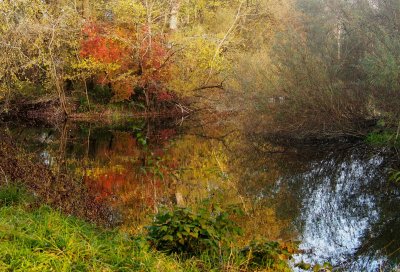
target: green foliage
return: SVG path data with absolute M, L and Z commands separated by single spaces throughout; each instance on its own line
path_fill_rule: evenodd
M 243 249 L 233 246 L 236 241 L 237 236 L 242 234 L 242 230 L 230 219 L 230 215 L 236 213 L 242 214 L 237 208 L 232 208 L 227 212 L 218 207 L 213 207 L 210 209 L 202 208 L 195 212 L 188 208 L 182 208 L 178 207 L 171 211 L 165 211 L 157 214 L 152 225 L 148 227 L 148 238 L 153 246 L 157 249 L 169 253 L 176 253 L 185 259 L 189 257 L 195 257 L 210 268 L 218 266 L 221 271 L 225 265 L 230 264 L 230 270 L 233 267 L 242 271 L 257 271 L 261 269 L 267 269 L 267 271 L 290 271 L 288 261 L 296 250 L 298 246 L 292 243 L 282 244 L 276 242 L 268 241 L 266 242 L 254 241 Z
M 112 91 L 108 85 L 95 85 L 93 89 L 91 90 L 90 91 L 91 100 L 93 100 L 95 102 L 103 104 L 106 104 L 110 102 L 113 96 L 113 95 Z
M 294 250 L 287 247 L 283 247 L 280 243 L 271 241 L 267 242 L 263 242 L 253 241 L 250 245 L 241 250 L 241 254 L 242 254 L 246 257 L 249 267 L 254 268 L 280 268 L 279 270 L 287 269 L 287 260 L 291 259 L 293 251 Z
M 210 209 L 202 208 L 195 212 L 188 208 L 177 207 L 172 211 L 166 211 L 158 213 L 155 217 L 152 225 L 148 227 L 148 237 L 152 244 L 159 250 L 171 253 L 183 253 L 191 256 L 200 254 L 204 252 L 217 252 L 234 240 L 235 236 L 241 234 L 241 229 L 229 218 L 230 214 L 216 206 Z
M 321 271 L 328 272 L 332 271 L 333 267 L 329 262 L 325 262 L 324 264 L 318 264 L 312 265 L 308 263 L 306 263 L 302 261 L 302 262 L 295 264 L 295 267 L 297 267 L 303 270 L 317 272 Z

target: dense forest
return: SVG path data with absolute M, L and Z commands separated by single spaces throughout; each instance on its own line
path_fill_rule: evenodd
M 69 98 L 74 97 L 80 99 L 81 104 L 89 108 L 92 101 L 106 103 L 125 101 L 134 101 L 147 108 L 156 108 L 163 102 L 173 101 L 177 97 L 197 97 L 203 89 L 224 89 L 225 82 L 232 78 L 233 66 L 239 56 L 244 52 L 257 50 L 269 42 L 288 4 L 272 4 L 268 1 L 94 1 L 37 1 L 1 1 L 2 23 L 2 53 L 1 68 L 2 98 L 10 101 L 17 97 L 33 97 L 53 95 L 57 98 L 63 111 L 68 114 L 71 110 L 68 106 Z M 7 110 L 8 104 L 4 104 L 3 111 Z
M 400 257 L 398 232 L 400 203 L 400 0 L 0 0 L 0 270 L 51 271 L 398 271 Z

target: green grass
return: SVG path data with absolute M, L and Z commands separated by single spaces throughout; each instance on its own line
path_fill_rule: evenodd
M 185 269 L 173 258 L 151 250 L 143 238 L 130 236 L 116 230 L 112 231 L 102 229 L 73 217 L 63 215 L 47 206 L 43 206 L 35 209 L 30 207 L 31 197 L 24 190 L 14 186 L 3 186 L 0 190 L 0 271 L 181 271 Z
M 0 208 L 0 271 L 176 271 L 181 269 L 175 260 L 159 253 L 151 251 L 143 240 L 114 231 L 107 231 L 101 230 L 92 225 L 71 217 L 66 217 L 48 207 L 44 206 L 31 212 L 21 205 L 17 206 L 4 206 Z

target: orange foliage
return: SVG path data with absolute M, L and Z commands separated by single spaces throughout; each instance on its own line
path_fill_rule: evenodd
M 168 64 L 167 60 L 168 56 L 168 52 L 165 43 L 165 37 L 161 35 L 150 35 L 147 29 L 143 29 L 143 35 L 147 37 L 143 42 L 140 49 L 140 54 L 142 58 L 141 62 L 142 74 L 140 82 L 142 87 L 153 85 L 155 81 L 158 83 L 166 80 L 168 76 Z
M 88 187 L 90 193 L 94 198 L 96 202 L 110 201 L 113 196 L 120 196 L 127 193 L 129 195 L 125 201 L 132 202 L 137 205 L 149 208 L 152 208 L 158 200 L 154 194 L 154 190 L 165 192 L 165 188 L 163 188 L 164 183 L 159 179 L 157 179 L 154 175 L 149 173 L 145 174 L 137 175 L 133 170 L 128 168 L 121 172 L 117 172 L 110 170 L 100 175 L 94 176 L 85 176 L 85 181 Z
M 119 63 L 122 67 L 127 66 L 127 59 L 129 59 L 130 52 L 129 48 L 121 42 L 111 36 L 110 29 L 105 24 L 101 25 L 102 24 L 88 23 L 83 29 L 83 33 L 86 37 L 81 44 L 81 48 L 80 55 L 85 58 L 90 57 L 100 62 L 108 64 L 115 63 Z
M 104 200 L 112 196 L 115 191 L 125 183 L 125 176 L 127 175 L 112 172 L 108 172 L 95 178 L 85 176 L 85 180 L 88 185 L 89 191 L 95 196 L 95 200 L 98 201 Z
M 89 22 L 82 30 L 84 37 L 81 43 L 80 57 L 93 60 L 101 66 L 102 65 L 112 65 L 110 69 L 103 69 L 104 71 L 96 76 L 97 83 L 102 85 L 111 84 L 114 93 L 117 100 L 129 99 L 133 93 L 135 85 L 144 88 L 151 97 L 155 97 L 157 101 L 167 101 L 172 99 L 172 96 L 164 90 L 164 84 L 168 79 L 170 75 L 169 70 L 168 53 L 164 36 L 149 33 L 148 28 L 144 28 L 138 33 L 132 28 L 126 27 L 118 27 L 108 23 Z
M 82 31 L 84 38 L 81 43 L 80 57 L 85 58 L 89 58 L 100 64 L 113 65 L 112 69 L 108 69 L 97 75 L 97 83 L 102 85 L 111 84 L 116 98 L 118 100 L 128 99 L 133 92 L 134 85 L 132 77 L 125 77 L 119 78 L 120 75 L 129 71 L 135 66 L 132 60 L 134 52 L 132 45 L 134 42 L 135 33 L 129 29 L 115 29 L 112 25 L 103 23 L 95 23 L 91 22 L 86 25 Z

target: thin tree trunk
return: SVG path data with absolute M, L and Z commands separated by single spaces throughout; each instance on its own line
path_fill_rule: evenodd
M 53 52 L 53 43 L 55 36 L 55 25 L 53 25 L 51 39 L 48 46 L 48 48 L 51 64 L 50 62 L 51 68 L 51 76 L 53 81 L 60 101 L 61 107 L 63 111 L 66 116 L 69 114 L 67 109 L 65 92 L 61 83 L 61 79 L 58 74 L 57 69 L 57 67 Z
M 178 17 L 179 13 L 180 1 L 178 0 L 172 0 L 171 3 L 171 11 L 170 16 L 169 27 L 171 31 L 176 31 L 178 28 Z
M 215 53 L 211 61 L 211 63 L 215 63 L 214 62 L 217 57 L 219 53 L 220 55 L 220 50 L 225 42 L 229 36 L 235 29 L 237 26 L 237 24 L 242 15 L 242 7 L 245 2 L 243 1 L 241 1 L 238 7 L 235 18 L 232 24 L 225 34 L 221 41 L 218 44 L 216 48 Z M 213 67 L 210 67 L 209 73 L 207 78 L 204 83 L 203 86 L 206 86 L 210 80 L 212 76 L 213 71 L 214 73 Z
M 83 79 L 83 81 L 85 89 L 85 93 L 88 105 L 89 112 L 91 109 L 90 102 L 89 98 L 88 91 L 87 83 L 85 79 Z

